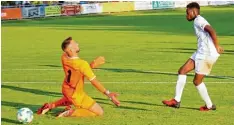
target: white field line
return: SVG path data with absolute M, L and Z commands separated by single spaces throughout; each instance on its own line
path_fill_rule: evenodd
M 64 69 L 60 68 L 48 68 L 46 69 L 2 69 L 2 71 L 10 71 L 8 70 L 15 71 L 60 71 Z M 175 75 L 178 73 L 174 72 L 169 72 L 155 71 L 142 71 L 139 73 L 155 73 L 170 74 L 175 74 Z M 225 76 L 213 75 L 210 74 L 209 76 L 218 78 L 229 79 L 234 79 L 234 77 Z M 98 70 L 103 70 L 101 69 L 94 69 L 95 71 Z M 193 75 L 193 73 L 188 73 L 189 75 Z M 127 70 L 126 72 L 128 72 Z
M 130 82 L 126 81 L 121 81 L 119 82 L 102 82 L 100 83 L 107 84 L 138 84 L 136 83 L 145 84 L 169 84 L 167 83 L 172 84 L 177 82 L 174 81 L 167 81 L 169 82 L 163 81 L 148 81 L 150 82 L 144 81 L 140 82 L 136 82 L 128 81 Z M 58 84 L 63 82 L 57 82 L 47 81 L 49 82 L 45 81 L 33 81 L 29 82 L 21 81 L 3 81 L 2 83 L 6 84 L 9 83 L 7 84 L 13 83 L 17 83 L 15 84 L 20 83 L 30 83 L 34 84 L 32 83 L 38 84 L 36 83 L 41 83 L 48 84 L 46 83 L 51 84 Z M 220 83 L 222 84 L 229 83 L 233 84 L 234 82 L 229 81 L 231 82 L 204 82 L 207 83 Z M 84 82 L 88 84 L 89 83 L 91 82 Z M 193 83 L 191 82 L 186 82 L 189 83 Z

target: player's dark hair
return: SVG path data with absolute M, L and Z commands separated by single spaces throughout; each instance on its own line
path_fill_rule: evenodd
M 185 7 L 188 8 L 198 8 L 196 9 L 200 10 L 200 5 L 196 2 L 192 2 L 190 3 Z
M 61 47 L 63 51 L 65 50 L 70 43 L 70 42 L 72 39 L 72 37 L 69 37 L 65 39 L 62 43 Z

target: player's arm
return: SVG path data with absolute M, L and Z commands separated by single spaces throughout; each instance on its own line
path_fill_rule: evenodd
M 120 103 L 117 98 L 117 94 L 113 92 L 108 91 L 97 79 L 88 63 L 86 62 L 85 62 L 80 70 L 81 70 L 81 72 L 85 75 L 95 88 L 96 88 L 102 93 L 109 97 L 113 103 L 117 106 L 121 105 L 120 104 Z
M 120 106 L 120 102 L 117 98 L 118 94 L 114 92 L 111 92 L 104 87 L 96 78 L 93 79 L 89 82 L 91 82 L 94 87 L 95 85 L 95 89 L 96 88 L 102 93 L 106 95 L 116 106 Z
M 216 48 L 217 52 L 221 54 L 223 52 L 223 48 L 219 45 L 216 33 L 214 29 L 209 25 L 206 25 L 204 28 L 205 31 L 208 32 L 211 37 L 214 44 Z
M 102 56 L 100 56 L 96 58 L 90 63 L 90 67 L 93 68 L 91 69 L 96 68 L 105 63 L 105 58 Z

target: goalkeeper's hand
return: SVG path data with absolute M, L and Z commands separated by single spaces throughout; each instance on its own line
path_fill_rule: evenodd
M 118 94 L 114 92 L 109 92 L 108 89 L 105 93 L 105 95 L 107 95 L 112 102 L 117 106 L 120 106 L 120 102 L 117 98 Z
M 91 62 L 91 65 L 90 63 L 91 68 L 96 68 L 105 63 L 105 58 L 102 56 L 100 56 L 96 58 Z

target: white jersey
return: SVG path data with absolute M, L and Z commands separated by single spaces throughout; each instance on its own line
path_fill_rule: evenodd
M 212 57 L 219 57 L 219 54 L 216 49 L 214 45 L 213 41 L 208 32 L 204 31 L 204 29 L 206 25 L 210 25 L 202 16 L 198 15 L 194 20 L 194 27 L 195 33 L 197 37 L 197 42 L 198 42 L 197 46 L 196 57 L 194 58 L 202 59 L 206 59 L 206 58 L 211 56 Z

